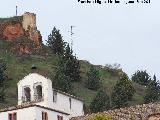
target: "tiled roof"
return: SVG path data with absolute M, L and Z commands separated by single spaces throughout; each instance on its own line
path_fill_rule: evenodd
M 76 96 L 70 94 L 62 91 L 60 90 L 54 89 L 53 87 L 53 91 L 56 91 L 57 92 L 65 95 L 73 98 L 81 101 L 85 101 L 83 99 Z
M 71 115 L 67 113 L 62 111 L 50 108 L 39 105 L 34 104 L 30 103 L 28 104 L 26 104 L 14 106 L 6 108 L 0 110 L 0 112 L 4 112 L 16 110 L 21 109 L 32 107 L 37 107 L 45 109 L 52 111 L 53 111 L 67 115 Z
M 105 111 L 101 113 L 105 113 L 103 114 L 107 115 L 111 116 L 112 120 L 134 120 L 132 119 L 137 120 L 141 120 L 143 118 L 144 120 L 148 120 L 148 118 L 153 117 L 153 118 L 157 118 L 157 115 L 159 118 L 160 114 L 160 102 L 156 102 L 158 103 L 152 103 L 139 105 L 127 107 L 116 109 Z M 91 120 L 89 119 L 95 115 L 95 113 L 91 113 L 93 114 L 89 114 L 82 116 L 74 117 L 69 120 Z

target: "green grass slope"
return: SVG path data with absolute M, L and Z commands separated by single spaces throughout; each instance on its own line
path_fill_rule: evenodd
M 6 73 L 8 77 L 6 87 L 6 102 L 2 104 L 0 104 L 0 108 L 16 105 L 17 105 L 17 82 L 27 75 L 32 72 L 31 67 L 33 64 L 37 66 L 38 70 L 39 73 L 43 75 L 48 77 L 55 71 L 57 62 L 57 57 L 53 55 L 48 55 L 50 56 L 46 57 L 40 55 L 20 56 L 14 55 L 10 53 L 8 53 L 4 50 L 0 50 L 0 58 L 2 58 L 6 61 L 7 65 L 7 69 Z M 73 94 L 84 99 L 85 104 L 87 108 L 89 108 L 88 107 L 95 96 L 97 92 L 92 90 L 90 90 L 85 87 L 85 83 L 86 79 L 87 79 L 86 74 L 91 64 L 88 62 L 80 60 L 81 66 L 81 73 L 82 79 L 80 82 L 76 82 L 72 83 L 73 85 Z M 119 78 L 117 75 L 115 75 L 110 71 L 105 68 L 100 68 L 102 67 L 94 66 L 99 69 L 102 82 L 103 86 L 106 90 L 106 92 L 110 95 L 114 86 Z M 133 83 L 136 90 L 136 92 L 134 96 L 132 101 L 129 101 L 129 105 L 142 104 L 143 102 L 143 97 L 145 88 L 135 83 Z M 9 48 L 8 44 L 1 41 L 0 42 L 0 48 Z

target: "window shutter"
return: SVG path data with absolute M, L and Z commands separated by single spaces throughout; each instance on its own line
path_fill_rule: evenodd
M 17 113 L 13 113 L 13 118 L 11 119 L 16 120 L 17 120 Z
M 8 120 L 12 120 L 12 114 L 10 112 L 8 115 Z
M 45 120 L 45 116 L 43 111 L 42 114 L 42 120 Z
M 46 120 L 48 120 L 48 115 L 46 111 Z

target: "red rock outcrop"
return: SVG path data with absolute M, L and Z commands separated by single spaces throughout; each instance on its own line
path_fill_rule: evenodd
M 36 15 L 33 13 L 29 13 L 27 12 L 21 16 L 17 16 L 10 18 L 6 18 L 2 21 L 0 21 L 0 40 L 4 40 L 12 42 L 16 41 L 16 45 L 15 43 L 14 46 L 12 46 L 10 50 L 15 53 L 16 52 L 22 54 L 31 54 L 40 51 L 42 47 L 42 37 L 40 33 L 37 29 L 36 22 Z M 30 41 L 30 42 L 28 41 L 29 39 Z M 23 43 L 22 41 L 23 38 Z
M 20 37 L 24 35 L 24 31 L 21 25 L 19 24 L 21 23 L 19 23 L 12 25 L 8 25 L 4 28 L 3 33 L 3 38 L 10 41 L 12 40 L 16 40 L 15 39 Z

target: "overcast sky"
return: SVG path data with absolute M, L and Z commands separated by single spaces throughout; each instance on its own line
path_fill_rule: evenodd
M 74 51 L 79 59 L 87 60 L 94 64 L 101 65 L 117 63 L 121 64 L 122 68 L 126 72 L 130 75 L 134 73 L 138 69 L 142 70 L 146 70 L 152 75 L 155 73 L 160 80 L 160 14 L 160 0 L 151 0 L 151 4 L 123 4 L 125 3 L 117 4 L 82 4 L 77 1 L 79 0 L 14 0 L 5 0 L 1 3 L 0 12 L 0 17 L 9 17 L 15 15 L 15 6 L 18 5 L 18 16 L 26 12 L 33 12 L 37 14 L 37 26 L 41 33 L 43 37 L 43 41 L 46 40 L 48 35 L 51 31 L 55 25 L 61 32 L 65 41 L 71 42 L 70 39 L 70 33 L 69 33 L 71 24 L 76 27 L 73 30 L 74 34 L 73 39 L 73 47 Z

